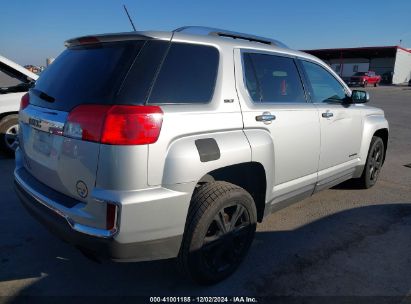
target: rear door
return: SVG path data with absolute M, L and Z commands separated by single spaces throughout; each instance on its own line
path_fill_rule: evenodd
M 271 190 L 271 197 L 273 204 L 296 196 L 301 197 L 311 195 L 317 180 L 318 161 L 320 150 L 320 131 L 317 108 L 312 104 L 307 102 L 301 78 L 294 58 L 281 54 L 236 49 L 235 53 L 236 73 L 236 85 L 242 107 L 245 132 L 249 138 L 253 137 L 256 131 L 260 134 L 267 132 L 271 137 L 274 148 L 274 164 L 272 168 L 265 168 L 274 172 L 274 183 Z
M 324 185 L 346 175 L 350 174 L 359 161 L 359 155 L 362 133 L 362 105 L 346 103 L 348 91 L 339 80 L 325 68 L 314 62 L 301 60 L 308 82 L 308 86 L 311 100 L 318 109 L 321 128 L 321 149 L 319 165 L 319 186 Z
M 207 167 L 205 173 L 211 171 L 212 166 L 228 166 L 251 158 L 249 145 L 242 131 L 243 125 L 239 102 L 235 98 L 236 94 L 233 68 L 232 48 L 219 45 L 214 45 L 204 42 L 192 43 L 191 39 L 176 33 L 147 100 L 147 104 L 160 106 L 164 114 L 161 132 L 157 142 L 149 146 L 148 175 L 148 184 L 153 185 L 179 183 L 195 181 L 196 175 Z M 193 166 L 198 166 L 198 151 L 195 144 L 196 139 L 211 139 L 215 141 L 218 147 L 220 156 L 213 161 L 205 162 L 193 171 Z M 234 148 L 236 152 L 236 157 L 232 157 Z

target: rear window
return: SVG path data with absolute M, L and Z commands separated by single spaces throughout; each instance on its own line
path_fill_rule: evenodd
M 36 105 L 53 109 L 65 111 L 69 111 L 76 106 L 80 104 L 110 104 L 115 102 L 114 99 L 126 74 L 134 60 L 145 43 L 145 41 L 127 41 L 129 42 L 106 43 L 73 47 L 66 50 L 45 70 L 37 81 L 35 87 L 31 92 L 40 98 L 31 98 L 30 102 Z
M 168 41 L 149 40 L 145 41 L 133 41 L 97 44 L 70 48 L 64 51 L 43 73 L 32 90 L 31 103 L 38 106 L 64 111 L 70 111 L 79 104 L 138 104 L 153 103 L 157 104 L 176 103 L 206 103 L 210 101 L 213 95 L 218 68 L 219 55 L 216 48 L 207 46 L 179 43 L 171 43 Z
M 158 76 L 149 98 L 148 103 L 165 104 L 170 103 L 174 104 L 201 103 L 206 103 L 210 101 L 213 95 L 218 69 L 219 53 L 216 48 L 209 46 L 179 43 L 172 43 Z

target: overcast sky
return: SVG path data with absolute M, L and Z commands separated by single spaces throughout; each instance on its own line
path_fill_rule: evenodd
M 2 1 L 0 18 L 0 54 L 23 65 L 28 64 L 45 65 L 46 57 L 56 57 L 64 48 L 64 41 L 69 38 L 84 35 L 101 33 L 130 31 L 131 27 L 122 7 L 123 2 L 127 6 L 138 30 L 170 30 L 186 25 L 201 25 L 221 28 L 275 38 L 282 41 L 292 48 L 303 49 L 398 45 L 401 38 L 403 47 L 411 48 L 411 0 L 361 0 L 326 1 L 314 0 L 269 0 L 265 1 L 253 0 L 220 0 L 192 1 L 126 0 L 121 1 L 109 0 L 56 1 L 49 0 L 33 1 Z

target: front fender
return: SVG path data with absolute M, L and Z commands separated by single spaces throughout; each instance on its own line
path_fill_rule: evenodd
M 370 145 L 372 138 L 376 131 L 381 129 L 385 129 L 389 130 L 389 125 L 384 115 L 378 114 L 374 114 L 364 117 L 364 123 L 362 139 L 360 151 L 360 164 L 365 165 Z

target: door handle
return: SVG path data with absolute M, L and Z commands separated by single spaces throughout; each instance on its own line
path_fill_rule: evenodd
M 265 122 L 263 123 L 268 124 L 270 123 L 277 118 L 276 117 L 276 116 L 271 114 L 270 112 L 263 112 L 263 114 L 255 117 L 256 121 Z
M 322 117 L 325 118 L 329 118 L 333 117 L 333 113 L 331 112 L 324 112 L 323 114 L 322 112 Z

